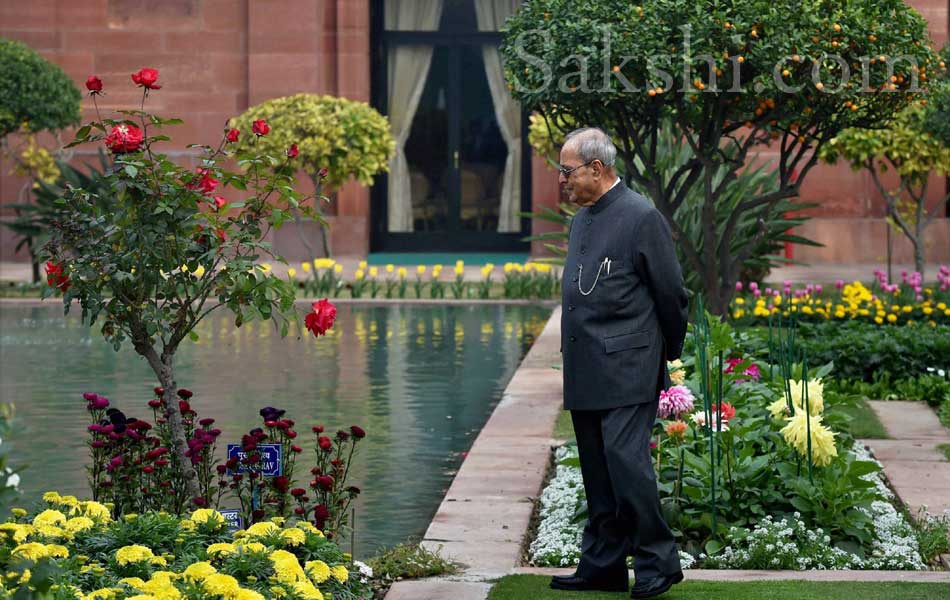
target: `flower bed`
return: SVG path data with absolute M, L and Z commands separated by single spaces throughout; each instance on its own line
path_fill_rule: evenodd
M 660 395 L 653 453 L 662 510 L 680 545 L 683 566 L 722 568 L 841 569 L 924 569 L 934 553 L 921 554 L 917 531 L 894 505 L 895 499 L 884 483 L 880 464 L 846 432 L 846 411 L 853 397 L 825 393 L 824 386 L 832 370 L 831 363 L 810 372 L 807 362 L 793 362 L 789 357 L 800 356 L 791 330 L 775 330 L 769 347 L 776 364 L 754 361 L 742 355 L 739 342 L 747 339 L 717 320 L 695 327 L 696 356 L 669 366 L 674 385 Z M 586 505 L 576 449 L 570 445 L 556 449 L 556 475 L 541 495 L 539 530 L 528 551 L 534 565 L 566 567 L 578 563 Z M 950 525 L 950 517 L 941 517 L 927 523 L 945 531 Z
M 307 522 L 295 523 L 276 518 L 230 534 L 223 516 L 213 509 L 199 509 L 183 520 L 164 512 L 128 514 L 114 521 L 108 506 L 50 492 L 43 496 L 48 507 L 33 515 L 16 508 L 12 519 L 0 526 L 0 564 L 3 572 L 2 589 L 7 593 L 49 590 L 52 599 L 92 599 L 157 598 L 180 599 L 221 598 L 248 600 L 268 598 L 303 599 L 351 599 L 372 597 L 369 586 L 370 569 L 342 552 L 333 541 Z

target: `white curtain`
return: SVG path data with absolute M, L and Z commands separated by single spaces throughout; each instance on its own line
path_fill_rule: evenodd
M 522 147 L 521 126 L 521 107 L 511 96 L 508 89 L 498 48 L 485 46 L 482 50 L 489 85 L 499 127 L 508 149 L 501 189 L 501 196 L 498 227 L 498 232 L 518 232 L 521 228 L 518 214 L 520 210 Z M 518 0 L 476 0 L 475 5 L 479 31 L 498 31 L 506 19 L 517 10 Z
M 388 224 L 390 232 L 409 232 L 413 230 L 413 217 L 409 167 L 405 154 L 405 146 L 428 75 L 434 47 L 422 45 L 395 45 L 389 49 L 388 78 L 389 119 L 396 144 L 395 155 L 390 164 L 388 208 Z M 412 31 L 433 31 L 438 29 L 442 8 L 442 0 L 385 0 L 385 28 L 389 30 Z

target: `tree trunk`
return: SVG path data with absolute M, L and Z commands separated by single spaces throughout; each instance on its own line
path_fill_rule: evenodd
M 163 399 L 168 415 L 168 422 L 170 426 L 172 437 L 173 451 L 178 461 L 188 496 L 192 499 L 200 495 L 196 472 L 192 466 L 190 458 L 186 456 L 187 446 L 182 418 L 176 394 L 177 390 L 174 376 L 173 365 L 174 352 L 163 352 L 160 358 L 152 345 L 146 344 L 135 344 L 137 352 L 146 358 L 159 380 L 164 390 Z

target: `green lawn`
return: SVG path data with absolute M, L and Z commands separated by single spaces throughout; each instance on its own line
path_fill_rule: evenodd
M 944 600 L 950 597 L 950 584 L 889 582 L 890 583 L 781 581 L 773 582 L 696 582 L 681 583 L 660 598 L 664 600 L 706 600 L 722 598 L 733 600 L 851 600 L 857 598 L 864 600 Z M 551 590 L 548 586 L 550 578 L 546 576 L 530 575 L 514 575 L 503 577 L 491 591 L 488 600 L 617 600 L 630 597 L 624 593 L 567 592 Z
M 862 399 L 853 407 L 848 408 L 843 411 L 854 419 L 850 422 L 850 432 L 855 438 L 864 439 L 884 439 L 889 437 L 884 427 L 866 400 Z
M 559 414 L 555 426 L 553 436 L 555 439 L 566 440 L 573 440 L 575 436 L 572 423 L 570 412 L 566 410 L 562 410 Z

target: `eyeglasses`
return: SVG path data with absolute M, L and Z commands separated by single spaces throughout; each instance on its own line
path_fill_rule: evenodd
M 558 172 L 568 178 L 573 172 L 582 167 L 589 165 L 597 159 L 592 160 L 572 168 L 568 168 L 558 164 L 557 168 Z

